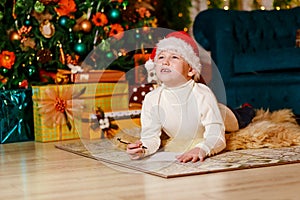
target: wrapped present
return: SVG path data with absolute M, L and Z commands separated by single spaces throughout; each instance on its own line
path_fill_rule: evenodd
M 19 89 L 15 90 L 4 90 L 0 92 L 1 105 L 0 114 L 0 142 L 3 143 L 26 141 L 34 140 L 34 126 L 33 122 L 32 99 L 32 91 L 29 89 Z
M 134 127 L 140 127 L 140 115 L 141 111 L 140 109 L 136 110 L 118 111 L 112 112 L 108 112 L 104 113 L 100 108 L 93 113 L 84 113 L 82 119 L 82 126 L 81 137 L 84 139 L 92 139 L 107 138 L 112 139 L 120 130 L 127 129 L 131 129 Z
M 33 92 L 34 128 L 35 132 L 35 140 L 42 142 L 62 140 L 79 138 L 81 134 L 81 120 L 83 112 L 93 112 L 97 107 L 101 106 L 106 111 L 119 110 L 128 108 L 128 82 L 113 83 L 98 83 L 76 84 L 58 85 L 32 86 Z
M 146 94 L 153 90 L 157 87 L 157 85 L 153 83 L 147 83 L 149 84 L 134 85 L 130 87 L 129 92 L 129 107 L 132 108 L 141 108 Z
M 92 70 L 88 72 L 79 72 L 71 75 L 71 82 L 78 83 L 95 83 L 106 82 L 104 83 L 110 82 L 114 82 L 125 81 L 126 79 L 125 72 L 116 70 Z
M 33 103 L 34 123 L 35 141 L 44 142 L 72 139 L 79 138 L 78 132 L 76 130 L 74 116 L 74 111 L 79 110 L 83 108 L 84 100 L 78 98 L 83 95 L 84 89 L 74 94 L 72 85 L 47 85 L 45 86 L 32 86 L 33 94 Z
M 85 100 L 85 111 L 88 112 L 94 112 L 96 108 L 100 107 L 105 111 L 103 112 L 108 112 L 128 109 L 128 101 L 129 97 L 128 92 L 128 82 L 126 81 L 121 81 L 123 82 L 111 83 L 94 83 L 78 84 L 74 84 L 74 90 L 80 90 L 84 87 L 86 89 L 84 94 L 81 98 Z

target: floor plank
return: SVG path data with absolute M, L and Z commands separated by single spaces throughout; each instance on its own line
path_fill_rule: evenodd
M 92 159 L 90 159 L 60 150 L 54 147 L 54 143 L 20 142 L 0 145 L 0 183 L 1 199 L 27 199 L 34 200 L 47 199 L 51 200 L 56 199 L 90 199 L 112 200 L 117 199 L 145 199 L 149 200 L 156 199 L 210 199 L 214 200 L 257 199 L 287 200 L 299 199 L 300 178 L 300 164 L 292 164 L 280 166 L 225 172 L 167 179 L 146 174 L 113 167 Z

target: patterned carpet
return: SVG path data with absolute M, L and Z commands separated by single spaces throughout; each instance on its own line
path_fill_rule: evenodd
M 125 151 L 119 148 L 109 140 L 103 139 L 99 140 L 88 140 L 66 141 L 56 145 L 57 148 L 73 153 L 100 161 L 112 167 L 115 167 L 120 170 L 127 170 L 133 172 L 141 172 L 150 174 L 165 178 L 180 177 L 180 176 L 197 175 L 211 173 L 245 169 L 272 166 L 285 164 L 298 163 L 300 162 L 300 146 L 296 146 L 280 148 L 272 148 L 250 149 L 230 151 L 223 152 L 215 156 L 208 158 L 203 162 L 189 163 L 181 163 L 176 161 L 174 157 L 179 153 L 169 152 L 159 152 L 151 156 L 141 160 L 131 160 L 128 156 Z

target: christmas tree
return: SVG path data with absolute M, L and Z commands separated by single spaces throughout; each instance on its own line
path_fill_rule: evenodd
M 117 68 L 121 66 L 126 69 L 126 62 L 133 63 L 132 59 L 126 60 L 126 52 L 115 52 L 112 48 L 106 41 L 107 38 L 112 38 L 117 41 L 122 37 L 122 32 L 130 29 L 139 28 L 146 31 L 148 27 L 157 27 L 157 19 L 153 14 L 155 1 L 113 0 L 88 0 L 84 1 L 78 0 L 2 0 L 0 4 L 0 87 L 4 89 L 25 88 L 29 87 L 33 84 L 48 83 L 55 82 L 54 76 L 59 69 L 70 70 L 70 66 L 78 66 L 93 48 L 97 47 L 104 52 L 103 62 L 110 60 L 114 57 L 120 57 L 116 62 L 112 63 L 112 68 Z M 83 70 L 102 69 L 103 66 L 95 65 L 91 65 Z M 150 40 L 152 38 L 146 38 L 142 41 Z M 118 61 L 123 63 L 118 65 Z

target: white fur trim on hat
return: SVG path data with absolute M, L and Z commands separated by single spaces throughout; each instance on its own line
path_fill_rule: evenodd
M 194 51 L 191 45 L 188 44 L 188 43 L 181 39 L 174 37 L 168 37 L 170 38 L 165 38 L 161 40 L 157 43 L 157 47 L 156 54 L 154 60 L 157 58 L 157 54 L 158 55 L 163 51 L 170 50 L 180 54 L 190 66 L 194 69 L 200 74 L 201 72 L 201 68 L 200 59 Z

